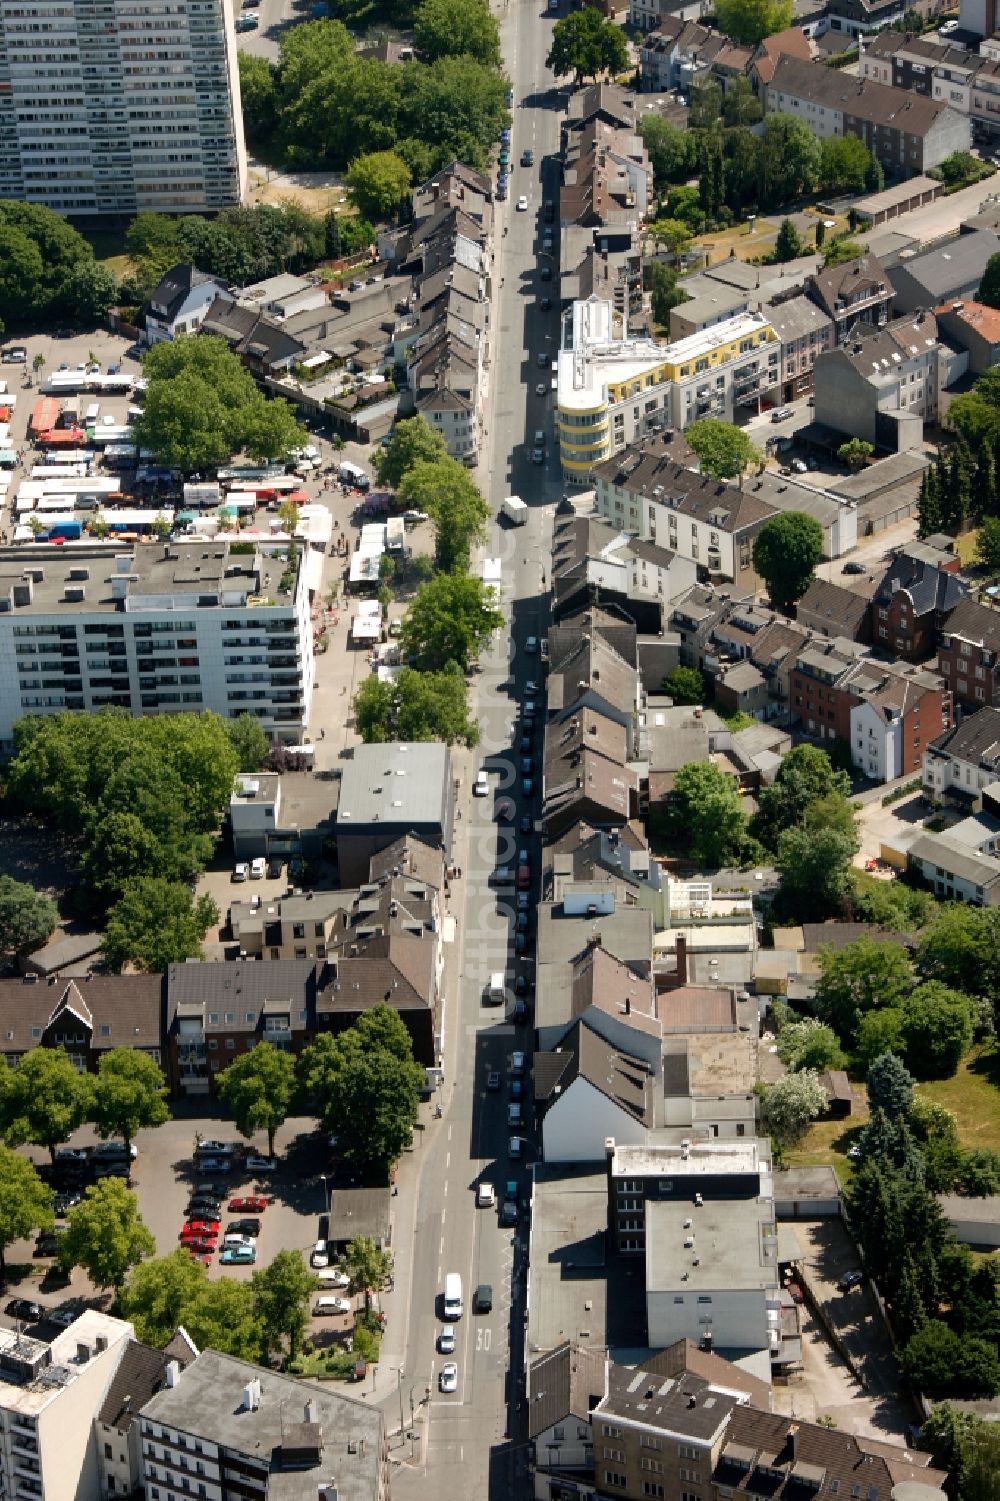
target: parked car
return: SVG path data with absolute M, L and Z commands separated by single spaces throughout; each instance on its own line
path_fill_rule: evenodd
M 856 575 L 862 575 L 866 573 L 867 569 L 865 564 L 857 560 L 851 560 L 844 564 L 842 570 L 843 574 Z
M 16 1297 L 9 1301 L 4 1311 L 10 1317 L 23 1322 L 39 1322 L 43 1316 L 43 1308 L 35 1302 L 22 1297 Z
M 60 1243 L 65 1231 L 58 1229 L 42 1233 L 36 1238 L 33 1255 L 38 1258 L 52 1258 L 58 1255 Z
M 235 1155 L 236 1147 L 234 1142 L 203 1138 L 198 1141 L 196 1148 L 196 1154 L 214 1157 L 230 1157 Z
M 513 1076 L 519 1076 L 524 1074 L 525 1070 L 525 1053 L 521 1050 L 514 1050 L 510 1056 L 510 1071 Z
M 82 1201 L 82 1194 L 75 1190 L 61 1192 L 56 1195 L 53 1202 L 53 1208 L 57 1217 L 63 1218 L 69 1210 Z
M 348 1313 L 352 1310 L 350 1300 L 336 1295 L 323 1295 L 317 1299 L 313 1307 L 313 1315 L 339 1315 Z
M 239 1234 L 255 1238 L 259 1236 L 261 1231 L 261 1220 L 251 1217 L 247 1217 L 228 1223 L 227 1228 L 227 1234 Z
M 234 1246 L 226 1246 L 220 1254 L 220 1262 L 224 1265 L 245 1265 L 254 1264 L 256 1260 L 256 1248 L 252 1245 L 245 1244 Z
M 495 1203 L 495 1191 L 492 1183 L 480 1183 L 478 1186 L 476 1200 L 477 1207 L 492 1207 Z
M 321 1288 L 327 1288 L 331 1287 L 345 1289 L 350 1288 L 350 1278 L 339 1268 L 330 1268 L 322 1270 L 318 1273 L 317 1279 Z
M 547 311 L 551 309 L 552 305 L 552 301 L 550 297 L 544 294 L 539 301 L 539 307 L 541 311 Z
M 508 1148 L 508 1157 L 512 1160 L 520 1160 L 523 1155 L 524 1140 L 519 1136 L 513 1135 L 509 1137 Z
M 787 407 L 779 407 L 774 409 L 771 414 L 771 419 L 772 423 L 778 423 L 792 417 L 794 414 L 793 408 Z
M 515 1001 L 512 1012 L 512 1019 L 514 1023 L 522 1023 L 527 1020 L 528 1012 L 527 1002 L 523 996 L 518 996 Z
M 519 824 L 519 829 L 522 834 L 534 832 L 534 822 L 530 815 L 522 815 Z
M 256 857 L 251 861 L 250 868 L 250 875 L 251 879 L 263 879 L 266 872 L 266 862 L 264 857 Z
M 211 1175 L 226 1175 L 232 1172 L 234 1164 L 231 1160 L 225 1158 L 208 1157 L 198 1160 L 198 1170 Z
M 235 865 L 232 880 L 238 883 L 247 881 L 249 877 L 249 865 L 245 862 L 240 862 Z
M 251 1195 L 237 1197 L 230 1200 L 229 1207 L 230 1212 L 263 1213 L 267 1206 L 267 1200 L 264 1196 Z
M 796 473 L 803 474 L 808 472 L 808 466 L 805 461 L 797 458 L 792 460 L 792 468 Z
M 197 1219 L 192 1219 L 183 1224 L 181 1235 L 205 1235 L 218 1234 L 221 1227 L 219 1220 Z
M 839 1280 L 837 1285 L 839 1290 L 846 1292 L 863 1283 L 864 1279 L 864 1273 L 858 1269 L 854 1269 L 843 1274 Z
M 276 1158 L 251 1153 L 246 1157 L 246 1167 L 248 1171 L 258 1173 L 267 1173 L 277 1171 L 279 1164 Z
M 448 1362 L 442 1367 L 439 1377 L 439 1388 L 442 1393 L 453 1393 L 457 1391 L 458 1381 L 458 1368 L 456 1362 Z
M 247 1245 L 253 1246 L 256 1242 L 256 1237 L 247 1235 L 235 1230 L 229 1229 L 223 1237 L 223 1243 L 225 1247 Z
M 268 862 L 267 871 L 267 875 L 269 879 L 280 879 L 283 868 L 283 860 L 279 858 L 273 858 Z
M 86 1164 L 89 1160 L 91 1153 L 91 1149 L 86 1147 L 80 1148 L 62 1147 L 55 1152 L 55 1163 L 73 1162 Z
M 314 1269 L 320 1269 L 329 1267 L 330 1259 L 328 1245 L 325 1240 L 320 1240 L 316 1242 L 310 1255 L 310 1266 Z
M 516 1128 L 520 1128 L 523 1123 L 523 1114 L 521 1104 L 517 1102 L 513 1102 L 508 1105 L 507 1116 L 507 1123 L 509 1127 Z
M 96 1180 L 112 1177 L 117 1177 L 130 1181 L 130 1166 L 127 1161 L 113 1159 L 96 1163 L 94 1174 Z
M 440 1354 L 450 1354 L 454 1353 L 456 1346 L 456 1335 L 453 1327 L 445 1327 L 440 1330 L 437 1339 L 437 1348 Z
M 487 1090 L 494 1093 L 500 1089 L 500 1073 L 496 1070 L 490 1070 L 487 1077 Z

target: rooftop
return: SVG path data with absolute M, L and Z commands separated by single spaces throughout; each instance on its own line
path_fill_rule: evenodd
M 447 747 L 439 743 L 393 743 L 362 745 L 355 748 L 352 759 L 343 763 L 338 814 L 338 832 L 345 833 L 377 823 L 415 827 L 443 822 L 450 790 L 451 758 Z
M 533 1182 L 526 1341 L 529 1356 L 553 1349 L 567 1340 L 592 1349 L 605 1349 L 608 1299 L 607 1261 L 608 1187 L 604 1167 L 537 1164 Z
M 93 1309 L 87 1309 L 50 1343 L 26 1336 L 11 1328 L 0 1329 L 0 1406 L 7 1412 L 36 1416 L 56 1400 L 102 1353 L 133 1337 L 134 1332 L 130 1324 Z

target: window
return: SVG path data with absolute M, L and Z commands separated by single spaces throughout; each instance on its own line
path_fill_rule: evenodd
M 604 1459 L 620 1462 L 624 1462 L 625 1457 L 624 1451 L 616 1448 L 605 1446 L 603 1452 Z
M 226 1050 L 231 1051 L 235 1050 L 235 1041 L 231 1038 L 227 1038 L 225 1044 Z
M 620 1427 L 616 1427 L 606 1424 L 602 1424 L 602 1436 L 606 1438 L 619 1439 L 623 1439 L 623 1431 Z
M 644 1497 L 663 1498 L 665 1494 L 664 1486 L 655 1482 L 643 1481 L 642 1489 Z
M 108 1443 L 104 1443 L 104 1456 L 106 1460 L 113 1460 L 113 1453 L 111 1445 Z
M 654 1474 L 663 1474 L 663 1465 L 660 1461 L 650 1458 L 643 1457 L 640 1461 L 640 1468 Z
M 624 1489 L 627 1483 L 626 1476 L 617 1472 L 609 1471 L 604 1471 L 604 1480 L 606 1485 Z
M 684 1458 L 697 1459 L 701 1456 L 699 1449 L 690 1445 L 678 1444 L 678 1458 Z
M 217 1039 L 213 1038 L 208 1040 L 208 1046 L 209 1050 L 214 1051 L 218 1050 L 218 1043 Z

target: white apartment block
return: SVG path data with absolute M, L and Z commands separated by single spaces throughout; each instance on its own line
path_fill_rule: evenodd
M 95 543 L 61 549 L 26 547 L 0 557 L 0 744 L 10 745 L 13 723 L 24 714 L 93 711 L 112 704 L 136 714 L 212 710 L 227 718 L 252 713 L 272 740 L 298 744 L 309 719 L 314 672 L 307 571 L 302 551 L 284 544 L 262 545 L 251 554 L 234 554 L 225 538 L 146 545 L 128 552 Z
M 157 0 L 0 0 L 0 197 L 38 202 L 68 216 L 131 215 L 143 209 L 174 213 L 215 211 L 240 204 L 247 189 L 247 168 L 231 0 L 191 0 L 172 6 Z
M 557 365 L 557 428 L 563 477 L 584 483 L 594 466 L 644 437 L 668 427 L 681 431 L 692 421 L 711 416 L 731 421 L 738 406 L 759 411 L 761 397 L 776 390 L 780 382 L 780 343 L 773 327 L 761 312 L 743 312 L 666 345 L 649 338 L 628 338 L 624 320 L 609 300 L 594 297 L 574 302 L 566 320 Z
M 89 1309 L 50 1344 L 7 1329 L 0 1330 L 0 1493 L 14 1501 L 102 1501 L 103 1493 L 95 1419 L 133 1333 L 131 1324 Z

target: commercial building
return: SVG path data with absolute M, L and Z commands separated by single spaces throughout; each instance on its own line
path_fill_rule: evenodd
M 176 541 L 113 552 L 101 544 L 72 546 L 64 551 L 30 544 L 0 554 L 0 745 L 10 746 L 13 725 L 22 715 L 117 706 L 136 714 L 213 710 L 228 719 L 251 713 L 272 740 L 299 743 L 308 721 L 314 680 L 314 668 L 307 573 L 301 551 L 285 544 L 261 544 L 253 553 L 235 553 L 224 538 Z
M 192 1495 L 199 1484 L 214 1501 L 243 1501 L 251 1495 L 271 1501 L 385 1501 L 389 1493 L 389 1467 L 384 1415 L 378 1408 L 326 1386 L 301 1381 L 207 1349 L 146 1403 L 140 1419 L 146 1496 L 151 1501 L 169 1501 L 173 1496 Z
M 990 230 L 979 229 L 969 233 L 963 233 L 945 244 L 908 259 L 893 268 L 894 306 L 898 315 L 936 307 L 943 303 L 975 297 L 987 262 L 992 255 L 1000 251 L 1000 236 Z
M 446 852 L 450 849 L 454 817 L 455 793 L 451 755 L 447 747 L 439 743 L 392 743 L 356 746 L 352 758 L 343 764 L 336 834 L 340 878 L 345 885 L 361 884 L 368 876 L 372 857 L 409 833 L 431 846 Z
M 0 1329 L 0 1481 L 5 1495 L 27 1501 L 105 1501 L 96 1420 L 134 1332 L 131 1325 L 90 1308 L 49 1343 L 10 1328 Z
M 167 8 L 153 0 L 84 0 L 78 4 L 28 0 L 26 4 L 0 8 L 0 197 L 39 202 L 66 216 L 131 216 L 140 211 L 201 214 L 239 205 L 245 197 L 248 181 L 232 6 L 225 0 L 200 0 L 195 4 Z
M 763 313 L 743 313 L 669 344 L 627 336 L 625 319 L 616 315 L 611 301 L 592 298 L 574 303 L 564 329 L 564 343 L 557 360 L 557 427 L 564 478 L 583 483 L 595 465 L 650 433 L 666 428 L 683 429 L 691 421 L 710 416 L 731 420 L 737 407 L 759 410 L 761 399 L 776 390 L 780 377 L 780 347 L 776 333 Z
M 822 354 L 814 367 L 815 420 L 833 431 L 858 438 L 895 453 L 921 448 L 924 426 L 938 421 L 940 393 L 952 380 L 957 362 L 966 363 L 965 355 L 958 355 L 938 338 L 937 323 L 932 313 L 920 312 L 913 316 L 898 319 L 881 329 L 858 330 L 847 344 Z

